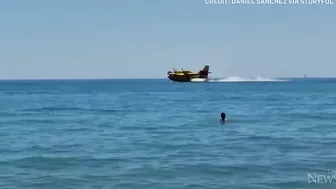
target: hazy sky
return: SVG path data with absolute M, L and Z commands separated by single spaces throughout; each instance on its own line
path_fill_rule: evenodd
M 197 71 L 206 64 L 210 65 L 213 77 L 229 76 L 252 77 L 256 76 L 271 77 L 282 77 L 303 76 L 305 72 L 310 76 L 336 76 L 336 0 L 333 5 L 206 5 L 204 0 L 43 0 L 2 0 L 0 4 L 0 78 L 137 78 L 166 77 L 167 71 L 173 68 L 182 68 Z

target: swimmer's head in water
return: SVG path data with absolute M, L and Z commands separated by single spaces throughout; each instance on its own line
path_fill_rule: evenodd
M 221 114 L 221 118 L 224 122 L 226 118 L 226 115 L 223 111 Z

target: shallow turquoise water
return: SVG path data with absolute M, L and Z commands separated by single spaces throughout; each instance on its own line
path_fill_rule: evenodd
M 255 82 L 171 83 L 166 80 L 128 80 L 38 81 L 0 81 L 0 189 L 10 189 L 30 188 L 34 189 L 93 188 L 133 189 L 196 188 L 278 189 L 295 188 L 336 188 L 336 183 L 331 184 L 324 180 L 309 182 L 308 174 L 316 174 L 324 176 L 332 175 L 329 169 L 336 169 L 336 79 L 321 80 L 292 80 L 284 82 Z M 223 125 L 218 121 L 223 110 L 227 113 L 229 121 Z

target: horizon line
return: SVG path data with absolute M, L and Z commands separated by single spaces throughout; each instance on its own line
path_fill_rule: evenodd
M 162 78 L 7 78 L 1 78 L 0 81 L 43 81 L 62 80 L 161 80 L 168 79 L 164 77 Z M 336 79 L 336 75 L 335 77 L 325 76 L 327 77 L 323 77 L 319 76 L 321 77 L 305 77 L 307 78 L 301 77 L 270 77 L 272 78 L 267 77 L 265 78 L 274 79 Z M 211 79 L 225 79 L 233 76 L 229 76 L 230 77 L 226 77 L 210 78 Z M 233 77 L 238 77 L 240 76 L 235 76 Z M 245 78 L 245 77 L 241 77 L 241 78 Z M 250 78 L 248 77 L 246 77 L 246 78 Z

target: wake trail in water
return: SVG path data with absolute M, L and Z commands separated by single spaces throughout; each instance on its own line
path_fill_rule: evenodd
M 289 81 L 284 79 L 279 79 L 267 78 L 261 77 L 259 76 L 255 78 L 244 78 L 236 76 L 230 76 L 226 78 L 210 78 L 209 77 L 208 82 L 282 82 Z

